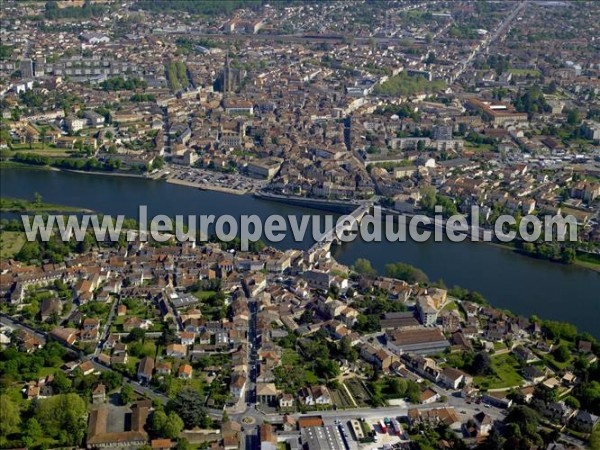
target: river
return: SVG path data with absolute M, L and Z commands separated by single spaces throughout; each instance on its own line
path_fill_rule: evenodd
M 459 285 L 482 293 L 493 306 L 507 309 L 526 316 L 535 314 L 542 318 L 570 322 L 600 338 L 600 275 L 592 271 L 530 258 L 488 244 L 440 242 L 368 243 L 358 240 L 333 249 L 333 255 L 339 262 L 350 265 L 358 258 L 368 258 L 382 274 L 387 263 L 404 262 L 420 268 L 433 280 L 443 279 L 447 286 Z M 195 214 L 233 215 L 256 214 L 263 218 L 276 214 L 284 215 L 325 214 L 319 211 L 255 198 L 251 196 L 239 196 L 169 184 L 163 181 L 40 170 L 6 168 L 0 170 L 0 192 L 2 196 L 33 199 L 34 192 L 41 193 L 45 202 L 88 208 L 110 215 L 123 214 L 130 217 L 137 217 L 139 204 L 147 204 L 149 215 L 164 214 L 169 216 Z M 274 246 L 280 248 L 308 248 L 313 242 L 309 239 L 297 244 L 290 235 Z

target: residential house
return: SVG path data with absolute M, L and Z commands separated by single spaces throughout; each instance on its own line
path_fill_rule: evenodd
M 140 360 L 138 367 L 137 374 L 138 380 L 142 383 L 146 383 L 147 385 L 151 381 L 154 368 L 154 359 L 150 357 L 146 356 Z
M 237 400 L 243 396 L 246 388 L 247 378 L 246 373 L 239 371 L 237 371 L 232 374 L 230 389 L 231 395 Z
M 309 406 L 322 405 L 331 405 L 331 396 L 329 391 L 327 387 L 322 385 L 317 386 L 312 386 L 307 388 L 303 388 L 300 393 L 300 397 L 304 404 Z
M 192 377 L 193 370 L 191 365 L 187 364 L 182 364 L 178 369 L 177 374 L 178 378 L 183 379 L 191 379 Z
M 474 421 L 478 436 L 487 436 L 491 432 L 493 425 L 493 419 L 488 415 L 483 412 L 480 412 L 474 416 Z
M 420 397 L 420 403 L 423 404 L 429 404 L 434 403 L 439 400 L 440 397 L 438 393 L 432 390 L 432 389 L 427 388 L 421 392 Z
M 600 419 L 599 417 L 588 412 L 583 410 L 578 410 L 576 414 L 571 418 L 570 425 L 575 430 L 586 433 L 590 433 L 594 428 L 599 423 Z
M 282 409 L 293 408 L 294 404 L 294 399 L 293 395 L 287 393 L 283 393 L 285 394 L 282 394 L 279 400 L 279 407 Z
M 467 374 L 461 370 L 450 367 L 445 367 L 440 374 L 440 382 L 444 385 L 451 389 L 458 389 L 461 385 L 466 386 L 472 383 L 472 377 Z
M 165 352 L 166 356 L 170 357 L 179 358 L 185 358 L 187 354 L 187 348 L 185 345 L 181 344 L 177 344 L 173 343 L 174 344 L 170 344 L 166 347 Z
M 96 385 L 92 391 L 92 403 L 95 404 L 101 404 L 105 402 L 106 398 L 106 387 L 104 384 L 100 383 L 101 384 Z

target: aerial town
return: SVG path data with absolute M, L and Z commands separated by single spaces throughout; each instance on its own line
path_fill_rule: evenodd
M 597 277 L 600 263 L 600 3 L 555 1 L 330 1 L 4 0 L 0 7 L 0 173 L 69 173 L 85 183 L 86 177 L 132 179 L 320 209 L 347 210 L 376 205 L 391 214 L 468 214 L 478 205 L 482 227 L 491 226 L 499 215 L 573 215 L 578 223 L 576 243 L 518 242 L 509 248 L 519 256 Z M 373 267 L 368 253 L 351 264 L 337 262 L 329 246 L 284 249 L 259 241 L 244 252 L 238 241 L 158 242 L 136 239 L 102 243 L 89 233 L 82 242 L 26 241 L 18 212 L 69 212 L 68 206 L 44 204 L 42 191 L 31 201 L 2 194 L 0 224 L 0 448 L 174 449 L 257 450 L 600 449 L 600 329 L 582 331 L 570 323 L 546 319 L 542 302 L 538 314 L 525 316 L 495 306 L 477 291 L 430 280 L 421 270 L 404 263 L 386 264 L 384 272 Z M 581 293 L 562 291 L 565 304 Z

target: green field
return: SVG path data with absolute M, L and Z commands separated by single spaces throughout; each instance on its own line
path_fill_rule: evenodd
M 47 145 L 43 146 L 43 145 L 39 143 L 37 144 L 32 144 L 31 146 L 28 144 L 11 144 L 11 148 L 14 152 L 25 153 L 31 153 L 51 157 L 69 157 L 73 150 L 59 148 Z
M 52 168 L 45 166 L 39 166 L 28 164 L 23 163 L 15 161 L 6 160 L 2 160 L 0 163 L 0 169 L 16 169 L 39 170 L 52 170 Z
M 369 406 L 370 404 L 371 396 L 365 388 L 360 380 L 356 378 L 351 378 L 344 381 L 345 384 L 351 393 L 358 406 L 361 407 Z
M 600 271 L 600 258 L 596 255 L 583 253 L 579 252 L 576 257 L 575 264 L 579 266 L 588 268 L 593 270 Z
M 490 144 L 486 144 L 482 143 L 480 144 L 466 143 L 464 147 L 465 151 L 482 152 L 488 152 L 493 151 L 494 147 L 494 146 Z
M 494 371 L 494 375 L 480 376 L 474 377 L 474 381 L 477 386 L 483 387 L 489 389 L 499 389 L 522 385 L 523 379 L 519 373 L 519 364 L 514 357 L 509 354 L 503 354 L 496 356 L 492 356 L 492 367 Z
M 339 389 L 330 389 L 331 394 L 333 402 L 337 408 L 344 408 L 342 409 L 351 408 L 355 408 L 354 404 L 343 387 Z
M 508 70 L 508 72 L 516 76 L 525 76 L 529 75 L 533 77 L 537 77 L 541 75 L 540 71 L 536 69 L 514 69 L 512 68 Z
M 22 199 L 3 197 L 0 200 L 0 211 L 5 212 L 91 212 L 89 210 L 82 208 L 54 204 L 48 203 L 31 201 L 26 199 Z
M 198 291 L 193 291 L 192 294 L 193 295 L 201 301 L 205 301 L 216 295 L 216 291 L 206 290 L 196 290 Z
M 553 354 L 549 353 L 535 352 L 538 357 L 544 362 L 544 364 L 557 371 L 562 371 L 566 369 L 570 366 L 574 359 L 572 355 L 570 356 L 568 360 L 563 362 L 556 360 Z M 559 345 L 564 345 L 568 347 L 569 343 L 561 338 Z
M 13 258 L 20 250 L 23 245 L 26 241 L 24 233 L 16 231 L 0 231 L 0 259 L 6 259 Z
M 455 301 L 450 301 L 448 302 L 447 302 L 443 309 L 443 310 L 450 311 L 457 310 L 458 308 L 458 307 Z

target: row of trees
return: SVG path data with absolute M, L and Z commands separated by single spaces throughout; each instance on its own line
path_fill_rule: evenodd
M 575 249 L 566 246 L 562 246 L 557 243 L 537 242 L 521 242 L 519 247 L 521 252 L 533 257 L 570 264 L 576 261 L 576 253 Z
M 111 158 L 101 161 L 95 158 L 55 158 L 33 153 L 23 153 L 17 152 L 13 157 L 13 161 L 31 165 L 47 166 L 48 165 L 62 169 L 90 171 L 112 171 L 120 169 L 122 165 L 121 161 L 117 159 Z M 143 165 L 143 171 L 148 169 Z
M 167 79 L 169 86 L 172 91 L 176 92 L 189 85 L 189 79 L 187 73 L 187 68 L 185 64 L 181 61 L 171 61 L 166 64 L 166 71 Z

